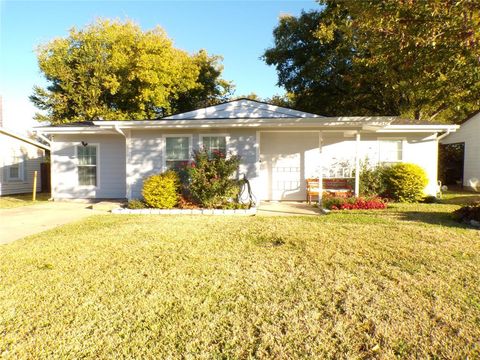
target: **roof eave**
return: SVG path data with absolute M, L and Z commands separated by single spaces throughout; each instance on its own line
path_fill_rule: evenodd
M 8 130 L 3 129 L 5 128 L 0 128 L 0 133 L 2 133 L 6 135 L 17 139 L 21 141 L 25 142 L 42 149 L 45 150 L 50 151 L 50 147 L 47 145 L 39 142 L 20 135 L 14 133 Z

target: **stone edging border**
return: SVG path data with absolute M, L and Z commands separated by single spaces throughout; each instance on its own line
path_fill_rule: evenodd
M 257 207 L 253 207 L 249 209 L 235 209 L 237 210 L 229 209 L 163 209 L 130 209 L 120 208 L 112 209 L 111 212 L 113 214 L 120 214 L 131 215 L 135 214 L 144 215 L 152 214 L 157 215 L 230 215 L 251 216 L 256 215 L 257 211 Z

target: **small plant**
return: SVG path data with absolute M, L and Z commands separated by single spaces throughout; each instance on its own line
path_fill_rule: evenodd
M 146 204 L 141 200 L 137 199 L 133 199 L 128 202 L 127 207 L 129 209 L 142 209 L 146 208 Z
M 177 172 L 170 170 L 160 174 L 152 175 L 144 181 L 142 193 L 145 203 L 148 207 L 166 209 L 170 209 L 177 205 L 179 198 L 180 181 Z
M 424 170 L 419 166 L 415 164 L 405 163 L 399 163 L 386 167 L 382 172 L 385 185 L 385 195 L 396 201 L 405 202 L 416 202 L 421 201 L 424 197 L 424 190 L 428 182 L 427 176 Z
M 228 157 L 223 153 L 219 151 L 213 151 L 210 155 L 205 149 L 194 152 L 194 161 L 187 167 L 188 181 L 188 191 L 191 198 L 203 207 L 208 208 L 226 208 L 232 202 L 236 202 L 240 189 L 240 182 L 232 177 L 238 169 L 240 158 L 234 155 Z

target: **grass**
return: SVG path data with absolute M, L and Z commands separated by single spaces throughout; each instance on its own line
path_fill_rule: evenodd
M 6 196 L 0 196 L 0 209 L 20 207 L 23 206 L 32 205 L 40 203 L 47 201 L 50 197 L 50 193 L 37 193 L 37 202 L 32 201 L 32 193 L 27 194 L 21 194 Z
M 386 211 L 339 212 L 317 217 L 239 217 L 97 216 L 36 235 L 0 248 L 0 357 L 15 358 L 299 358 L 480 358 L 480 232 L 451 221 L 448 214 L 459 206 L 455 204 L 394 205 Z
M 480 202 L 480 193 L 471 191 L 448 191 L 443 194 L 441 201 L 441 203 L 462 205 L 467 204 L 471 204 L 476 202 Z

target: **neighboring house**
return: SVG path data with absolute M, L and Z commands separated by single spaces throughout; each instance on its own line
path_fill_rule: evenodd
M 463 171 L 463 185 L 466 187 L 476 191 L 480 191 L 480 112 L 477 112 L 461 124 L 460 128 L 457 132 L 450 134 L 439 141 L 444 145 L 451 144 L 463 144 L 464 148 Z
M 37 191 L 40 191 L 42 187 L 40 173 L 41 163 L 45 161 L 46 155 L 50 150 L 48 146 L 39 142 L 17 134 L 0 127 L 0 165 L 2 168 L 0 172 L 0 195 L 6 195 L 32 192 L 33 186 L 34 171 L 38 171 L 37 180 Z
M 394 117 L 325 117 L 246 99 L 241 99 L 222 104 L 163 118 L 159 120 L 111 121 L 96 121 L 36 128 L 41 132 L 52 135 L 52 195 L 55 199 L 70 198 L 140 198 L 143 181 L 147 176 L 181 165 L 191 159 L 192 151 L 202 147 L 235 153 L 241 156 L 240 176 L 246 175 L 252 185 L 253 192 L 257 200 L 305 200 L 306 178 L 317 177 L 335 179 L 352 177 L 354 173 L 358 174 L 360 162 L 367 158 L 372 164 L 381 163 L 408 162 L 416 163 L 425 169 L 430 180 L 426 192 L 435 196 L 437 189 L 437 168 L 438 136 L 448 131 L 455 131 L 458 126 L 450 125 L 417 124 Z M 358 194 L 358 185 L 354 188 Z

